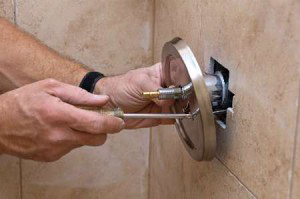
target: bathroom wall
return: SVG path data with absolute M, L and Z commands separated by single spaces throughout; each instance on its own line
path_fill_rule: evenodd
M 0 198 L 16 199 L 20 198 L 20 160 L 17 158 L 5 155 L 0 155 Z M 14 22 L 14 10 L 13 1 L 4 0 L 0 0 L 0 17 L 4 17 L 12 22 Z
M 80 61 L 87 65 L 108 75 L 119 74 L 131 69 L 152 64 L 152 25 L 153 13 L 151 0 L 116 0 L 112 1 L 100 0 L 81 1 L 65 0 L 49 0 L 45 1 L 31 0 L 17 0 L 17 6 L 16 21 L 19 26 L 33 34 L 50 46 L 62 53 Z M 42 164 L 30 161 L 22 161 L 22 189 L 23 199 L 44 198 L 116 198 L 121 196 L 125 198 L 147 198 L 148 174 L 149 129 L 140 129 L 135 131 L 126 131 L 114 136 L 110 136 L 107 143 L 101 147 L 92 148 L 84 147 L 73 152 L 61 160 L 51 164 Z
M 292 169 L 292 173 L 294 173 L 294 175 L 292 181 L 293 182 L 291 185 L 291 192 L 292 198 L 299 198 L 300 196 L 300 134 L 299 130 L 300 118 L 298 114 L 298 120 L 297 133 L 295 137 L 296 140 L 295 153 L 294 159 L 295 157 L 294 164 Z
M 154 53 L 155 61 L 159 61 L 163 44 L 176 36 L 182 37 L 190 46 L 203 70 L 208 73 L 211 56 L 230 70 L 230 90 L 235 93 L 233 105 L 234 113 L 228 120 L 228 126 L 226 130 L 218 129 L 217 135 L 218 139 L 217 156 L 212 162 L 196 162 L 191 159 L 185 150 L 173 127 L 161 127 L 152 129 L 151 140 L 150 198 L 156 199 L 161 198 L 300 198 L 300 144 L 297 126 L 300 122 L 298 118 L 299 99 L 300 35 L 300 2 L 293 0 L 279 1 L 266 1 L 254 0 L 237 1 L 225 0 L 221 1 L 201 0 L 155 0 L 155 34 Z
M 300 20 L 300 4 L 298 0 L 272 1 L 247 0 L 243 1 L 175 0 L 114 0 L 110 1 L 32 0 L 0 0 L 0 16 L 4 16 L 58 51 L 108 75 L 122 73 L 130 69 L 152 64 L 152 52 L 156 63 L 160 60 L 161 49 L 164 43 L 176 36 L 183 37 L 191 47 L 202 69 L 209 72 L 210 57 L 214 58 L 230 70 L 230 88 L 235 94 L 233 106 L 234 114 L 228 120 L 228 128 L 224 130 L 218 129 L 218 140 L 217 157 L 211 162 L 197 162 L 191 159 L 185 150 L 174 128 L 170 126 L 152 128 L 149 146 L 149 129 L 126 131 L 110 137 L 106 145 L 94 148 L 85 147 L 74 151 L 57 162 L 45 164 L 20 159 L 0 154 L 0 198 L 10 199 L 61 198 L 144 198 L 159 199 L 172 198 L 176 199 L 193 198 L 300 198 L 300 159 L 299 110 Z M 153 34 L 154 27 L 154 46 L 152 46 Z
M 14 9 L 16 13 L 15 18 L 18 26 L 37 37 L 43 42 L 56 50 L 108 75 L 120 74 L 131 69 L 152 64 L 153 20 L 153 0 L 115 0 L 111 1 L 101 0 L 78 1 L 68 0 L 47 0 L 43 1 L 33 0 L 17 0 L 13 1 L 1 0 L 0 5 L 0 14 L 7 16 L 10 20 L 14 19 Z M 51 163 L 41 163 L 25 160 L 20 163 L 18 159 L 0 155 L 0 198 L 10 199 L 17 198 L 27 199 L 80 198 L 136 198 L 140 199 L 147 198 L 148 190 L 149 129 L 140 129 L 132 131 L 124 131 L 117 135 L 109 136 L 108 141 L 104 146 L 94 148 L 86 147 L 75 150 L 57 162 Z
M 14 10 L 13 1 L 1 0 L 0 3 L 0 16 L 3 17 L 4 17 L 13 22 L 14 16 Z

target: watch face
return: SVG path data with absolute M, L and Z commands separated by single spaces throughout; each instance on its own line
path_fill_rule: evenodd
M 193 86 L 192 91 L 186 98 L 177 99 L 172 109 L 173 113 L 195 113 L 198 109 L 198 114 L 192 119 L 177 119 L 176 124 L 177 130 L 182 141 L 185 147 L 193 159 L 200 161 L 201 160 L 210 160 L 215 156 L 216 140 L 216 136 L 215 123 L 209 93 L 206 86 L 203 74 L 192 52 L 183 40 L 179 38 L 176 38 L 164 45 L 162 56 L 163 72 L 166 87 L 182 87 L 192 82 Z

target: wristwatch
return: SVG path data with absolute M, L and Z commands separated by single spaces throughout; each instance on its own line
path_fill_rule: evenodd
M 98 72 L 88 72 L 84 77 L 81 82 L 79 86 L 81 88 L 91 93 L 93 93 L 95 88 L 96 83 L 101 79 L 104 77 L 105 77 L 102 73 Z

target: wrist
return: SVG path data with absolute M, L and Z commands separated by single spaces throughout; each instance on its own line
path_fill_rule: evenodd
M 0 155 L 4 153 L 5 153 L 6 149 L 5 151 L 6 145 L 4 139 L 2 139 L 2 136 L 6 134 L 8 132 L 6 127 L 5 124 L 9 123 L 4 119 L 9 117 L 9 113 L 7 109 L 9 108 L 6 108 L 12 106 L 8 103 L 13 100 L 11 99 L 7 99 L 9 95 L 10 92 L 6 92 L 5 94 L 1 94 L 0 97 L 1 104 L 0 105 L 0 113 L 1 115 L 5 115 L 5 117 L 0 117 L 0 139 Z M 11 111 L 10 109 L 9 111 Z
M 112 108 L 116 107 L 116 104 L 114 103 L 115 99 L 114 101 L 115 95 L 114 97 L 115 91 L 114 87 L 113 82 L 114 77 L 102 77 L 97 83 L 95 87 L 94 94 L 102 95 L 106 95 L 110 97 L 110 98 L 109 102 L 104 106 L 108 108 Z
M 89 71 L 89 70 L 84 67 L 83 67 L 79 65 L 79 68 L 75 71 L 74 72 L 72 75 L 73 77 L 73 83 L 70 84 L 74 85 L 79 86 L 82 80 Z
M 107 91 L 106 87 L 106 85 L 107 87 L 106 82 L 110 77 L 104 77 L 102 78 L 97 82 L 94 90 L 94 94 L 98 94 L 98 95 L 102 94 L 106 94 L 106 89 Z

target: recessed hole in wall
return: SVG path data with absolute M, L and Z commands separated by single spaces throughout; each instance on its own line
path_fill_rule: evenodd
M 221 73 L 222 75 L 225 86 L 225 92 L 221 94 L 224 98 L 223 102 L 221 103 L 217 103 L 217 105 L 213 105 L 213 110 L 215 114 L 217 123 L 223 128 L 226 128 L 227 108 L 232 108 L 232 105 L 234 93 L 231 92 L 228 88 L 229 88 L 230 78 L 230 74 L 229 70 L 213 58 L 211 58 L 211 67 L 213 67 L 214 73 L 215 74 Z

